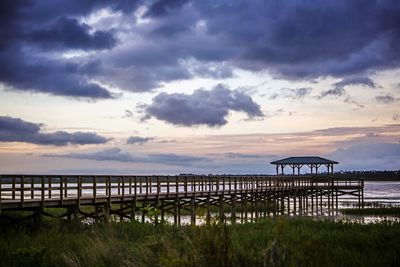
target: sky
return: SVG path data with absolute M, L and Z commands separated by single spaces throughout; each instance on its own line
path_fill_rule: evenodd
M 399 170 L 400 163 L 400 0 L 335 1 L 315 0 L 268 1 L 210 0 L 100 0 L 96 1 L 68 0 L 1 0 L 0 5 L 0 173 L 85 174 L 177 174 L 181 173 L 220 174 L 275 173 L 271 161 L 291 156 L 321 156 L 340 162 L 335 170 Z

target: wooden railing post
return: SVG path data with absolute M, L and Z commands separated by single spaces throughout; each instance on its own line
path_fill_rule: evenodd
M 149 191 L 149 178 L 150 177 L 146 176 L 146 199 L 148 197 Z
M 170 191 L 170 176 L 166 176 L 167 184 L 167 197 L 169 197 Z
M 48 177 L 48 193 L 49 191 L 48 196 L 48 198 L 51 199 L 52 197 L 52 184 L 51 180 L 52 180 L 51 178 L 53 177 L 49 176 Z
M 20 187 L 20 192 L 21 208 L 22 208 L 24 204 L 24 176 L 21 176 L 20 179 L 21 182 Z
M 149 179 L 149 194 L 152 194 L 153 192 L 153 180 L 154 176 L 150 176 Z
M 78 207 L 80 206 L 80 202 L 82 194 L 82 181 L 81 176 L 78 176 L 78 196 L 77 203 Z
M 125 176 L 121 176 L 122 182 L 122 200 L 124 200 L 125 196 Z
M 138 177 L 134 176 L 134 194 L 135 198 L 137 194 L 137 178 Z M 136 198 L 135 199 L 136 201 Z
M 93 178 L 93 194 L 94 202 L 96 202 L 97 192 L 97 188 L 96 175 L 94 175 Z
M 255 191 L 258 192 L 259 192 L 260 183 L 260 179 L 257 175 L 255 178 Z
M 157 185 L 157 197 L 160 195 L 161 189 L 160 181 L 159 176 L 156 177 Z
M 68 178 L 67 176 L 64 182 L 65 184 L 64 183 L 65 188 L 64 189 L 64 193 L 65 195 L 63 196 L 68 197 Z
M 129 195 L 132 195 L 132 178 L 133 177 L 129 176 Z
M 195 194 L 196 192 L 196 180 L 197 180 L 195 176 L 193 176 L 192 183 L 192 190 Z
M 248 191 L 251 192 L 252 192 L 254 187 L 253 186 L 253 177 L 251 176 L 247 176 L 248 182 L 247 186 L 248 184 Z
M 2 202 L 1 204 L 2 200 L 2 186 L 3 178 L 4 177 L 0 176 L 0 214 L 1 216 Z
M 179 192 L 179 181 L 178 176 L 175 176 L 175 182 L 176 192 L 176 196 L 178 196 Z
M 187 191 L 188 187 L 187 183 L 188 177 L 186 176 L 184 176 L 184 188 L 185 196 L 187 196 L 187 193 L 188 189 Z
M 63 187 L 64 183 L 63 182 L 63 176 L 60 176 L 59 180 L 60 184 L 59 192 L 60 196 L 60 204 L 63 205 Z
M 270 180 L 268 176 L 264 177 L 264 191 L 267 191 L 269 183 L 269 179 Z
M 121 190 L 120 192 L 121 188 L 121 180 L 120 182 L 121 177 L 118 176 L 117 179 L 117 189 L 118 197 L 121 193 Z
M 15 200 L 15 191 L 16 185 L 15 187 L 16 180 L 15 182 L 16 179 L 14 175 L 12 178 L 12 200 Z
M 108 198 L 108 208 L 111 204 L 111 191 L 112 193 L 111 186 L 111 176 L 107 176 L 106 185 L 106 190 Z
M 41 200 L 42 204 L 41 202 L 42 207 L 44 207 L 45 193 L 45 177 L 43 176 L 41 176 Z
M 267 177 L 263 177 L 259 178 L 261 179 L 261 191 L 265 191 L 267 186 Z
M 141 195 L 143 190 L 142 187 L 142 186 L 143 180 L 142 182 L 143 178 L 142 180 L 143 177 L 139 177 L 139 194 Z
M 361 188 L 362 202 L 362 208 L 364 208 L 364 180 L 362 177 L 361 182 Z
M 31 199 L 34 199 L 34 178 L 32 175 L 31 180 Z

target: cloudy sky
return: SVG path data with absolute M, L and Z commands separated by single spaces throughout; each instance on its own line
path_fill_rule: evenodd
M 317 0 L 268 1 L 210 0 L 193 1 L 185 0 L 103 0 L 93 1 L 71 0 L 2 0 L 0 6 L 0 173 L 86 173 L 142 174 L 209 173 L 273 173 L 273 168 L 268 162 L 287 156 L 323 156 L 340 162 L 338 170 L 400 169 L 400 0 L 335 1 Z

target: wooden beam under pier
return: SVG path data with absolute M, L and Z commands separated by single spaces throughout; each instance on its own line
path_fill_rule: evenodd
M 81 207 L 93 207 L 94 211 L 85 215 L 97 219 L 102 215 L 106 222 L 112 214 L 117 214 L 122 219 L 134 220 L 140 210 L 143 223 L 147 215 L 144 207 L 150 204 L 156 211 L 155 216 L 157 221 L 159 213 L 163 221 L 166 214 L 173 214 L 174 224 L 180 224 L 182 211 L 190 216 L 190 223 L 196 224 L 196 211 L 200 206 L 206 210 L 206 221 L 210 223 L 212 210 L 218 210 L 219 216 L 222 220 L 226 212 L 230 212 L 231 221 L 235 223 L 238 210 L 242 221 L 247 221 L 249 213 L 252 220 L 272 215 L 282 214 L 306 214 L 310 208 L 312 214 L 323 210 L 323 205 L 326 201 L 329 214 L 333 214 L 333 210 L 338 208 L 339 199 L 343 196 L 354 197 L 362 208 L 364 201 L 363 191 L 364 185 L 363 180 L 336 179 L 326 175 L 285 176 L 275 175 L 270 176 L 264 175 L 243 176 L 239 175 L 211 175 L 197 176 L 193 175 L 177 176 L 124 176 L 46 175 L 42 176 L 34 175 L 0 175 L 0 221 L 4 212 L 52 208 L 66 208 L 70 211 L 68 217 L 78 217 Z

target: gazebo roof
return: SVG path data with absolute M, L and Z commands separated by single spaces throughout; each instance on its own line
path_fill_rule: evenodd
M 290 157 L 275 161 L 271 162 L 271 164 L 278 165 L 287 165 L 306 164 L 338 164 L 338 162 L 324 158 L 316 156 L 306 156 L 302 157 Z

